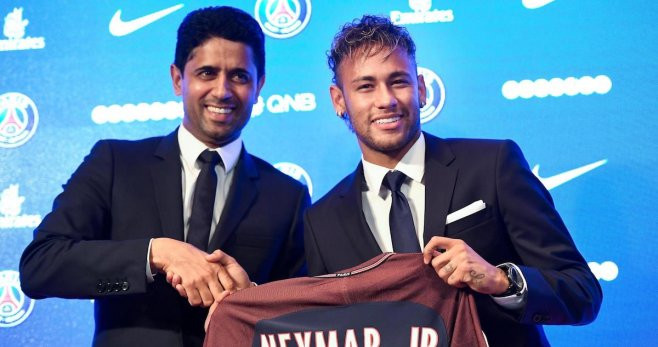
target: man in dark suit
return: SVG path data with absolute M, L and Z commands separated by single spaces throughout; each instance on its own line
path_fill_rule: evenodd
M 536 346 L 548 344 L 540 324 L 587 324 L 596 317 L 602 298 L 600 286 L 577 249 L 554 206 L 550 195 L 530 170 L 519 148 L 512 141 L 441 139 L 420 131 L 419 109 L 425 104 L 426 94 L 423 76 L 416 73 L 415 46 L 406 30 L 381 17 L 364 16 L 361 20 L 346 24 L 334 38 L 329 58 L 335 84 L 330 87 L 331 98 L 337 113 L 355 133 L 362 152 L 362 160 L 356 169 L 309 209 L 305 215 L 305 243 L 309 274 L 316 275 L 333 272 L 359 264 L 383 252 L 423 252 L 425 260 L 447 284 L 474 291 L 482 327 L 492 346 Z
M 175 58 L 171 71 L 174 91 L 183 98 L 184 114 L 182 126 L 167 136 L 134 141 L 105 140 L 97 143 L 55 200 L 53 210 L 36 230 L 33 242 L 26 248 L 20 262 L 21 284 L 26 294 L 34 298 L 95 298 L 96 327 L 94 346 L 199 346 L 204 338 L 203 323 L 209 306 L 223 298 L 228 292 L 248 287 L 254 281 L 259 283 L 296 276 L 305 273 L 301 217 L 310 200 L 306 187 L 245 151 L 240 136 L 264 82 L 264 36 L 257 22 L 244 11 L 227 7 L 212 7 L 190 12 L 179 27 Z

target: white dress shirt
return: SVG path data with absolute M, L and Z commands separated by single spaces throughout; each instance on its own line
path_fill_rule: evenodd
M 383 252 L 393 252 L 389 221 L 389 215 L 392 203 L 391 192 L 382 185 L 384 177 L 391 170 L 369 162 L 362 158 L 363 167 L 367 190 L 362 193 L 363 212 L 366 220 L 378 244 Z M 425 201 L 425 186 L 422 181 L 424 173 L 425 155 L 425 140 L 422 132 L 420 136 L 394 169 L 403 173 L 408 177 L 403 183 L 400 190 L 406 196 L 410 206 L 417 237 L 421 250 L 424 246 L 423 237 Z
M 204 144 L 192 135 L 185 127 L 181 125 L 178 131 L 178 139 L 180 150 L 180 156 L 182 167 L 182 187 L 184 230 L 184 236 L 186 241 L 189 227 L 189 220 L 192 210 L 192 206 L 195 184 L 201 169 L 197 161 L 197 159 L 202 152 L 208 149 L 212 151 L 217 151 L 221 158 L 223 165 L 217 165 L 215 169 L 217 176 L 217 188 L 215 198 L 213 215 L 210 232 L 209 241 L 213 237 L 216 225 L 218 224 L 233 177 L 234 168 L 239 157 L 242 146 L 242 140 L 239 138 L 222 147 L 214 149 L 210 149 Z
M 214 234 L 226 201 L 233 178 L 234 169 L 239 157 L 242 147 L 242 141 L 240 137 L 226 145 L 215 149 L 210 149 L 195 137 L 181 124 L 178 129 L 177 135 L 180 151 L 182 186 L 182 191 L 184 227 L 184 238 L 186 241 L 189 227 L 189 220 L 191 215 L 194 191 L 195 185 L 201 169 L 197 161 L 197 159 L 202 152 L 208 149 L 212 151 L 217 151 L 222 160 L 223 165 L 217 165 L 215 169 L 217 176 L 217 185 L 215 197 L 214 208 L 210 229 L 209 242 Z M 148 281 L 152 283 L 154 274 L 151 271 L 149 259 L 150 257 L 152 238 L 148 246 L 146 272 Z

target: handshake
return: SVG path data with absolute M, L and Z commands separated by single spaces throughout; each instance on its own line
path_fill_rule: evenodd
M 239 265 L 235 259 L 218 249 L 210 254 L 202 251 L 190 244 L 169 238 L 157 238 L 152 241 L 149 261 L 152 273 L 156 271 L 165 274 L 167 282 L 183 297 L 187 298 L 190 305 L 208 307 L 219 302 L 228 295 L 239 290 L 250 287 L 252 284 L 245 270 Z

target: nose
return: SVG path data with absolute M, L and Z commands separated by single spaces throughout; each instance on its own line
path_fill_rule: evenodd
M 230 82 L 228 78 L 223 74 L 221 74 L 213 81 L 214 83 L 211 91 L 211 95 L 215 98 L 219 100 L 229 100 L 232 96 L 232 92 Z
M 392 108 L 396 107 L 398 102 L 396 97 L 390 87 L 386 86 L 381 87 L 376 89 L 375 94 L 375 106 L 378 108 L 385 109 Z

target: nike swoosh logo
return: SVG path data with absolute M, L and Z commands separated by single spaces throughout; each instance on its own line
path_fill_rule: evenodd
M 607 163 L 607 159 L 603 159 L 593 163 L 586 165 L 570 170 L 561 173 L 556 175 L 544 178 L 539 175 L 539 165 L 535 165 L 532 170 L 533 174 L 537 177 L 546 188 L 548 190 L 550 190 L 574 179 Z
M 128 35 L 182 8 L 184 4 L 179 4 L 135 19 L 127 21 L 122 21 L 121 16 L 122 10 L 118 9 L 111 19 L 109 25 L 109 30 L 111 34 L 118 37 Z
M 540 8 L 549 4 L 556 0 L 522 0 L 522 5 L 528 9 L 536 9 Z

